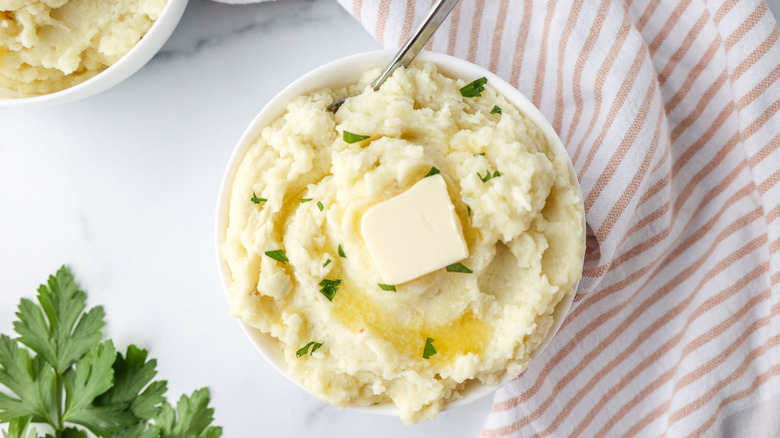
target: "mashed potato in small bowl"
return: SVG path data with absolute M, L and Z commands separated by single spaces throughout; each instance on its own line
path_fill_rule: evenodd
M 478 399 L 518 375 L 552 338 L 569 310 L 582 270 L 584 247 L 584 214 L 579 182 L 559 138 L 540 112 L 512 86 L 480 67 L 447 55 L 423 52 L 409 68 L 398 70 L 377 92 L 368 86 L 393 54 L 381 50 L 343 58 L 305 75 L 277 95 L 255 118 L 238 143 L 225 172 L 218 203 L 216 231 L 218 263 L 232 313 L 252 342 L 275 368 L 320 399 L 334 405 L 397 415 L 407 424 L 431 419 L 440 411 Z M 325 109 L 332 101 L 351 95 L 334 115 Z
M 188 0 L 114 0 L 106 1 L 80 0 L 42 0 L 34 2 L 14 1 L 0 2 L 0 107 L 35 107 L 70 102 L 99 93 L 119 83 L 138 70 L 155 55 L 172 33 L 183 13 Z

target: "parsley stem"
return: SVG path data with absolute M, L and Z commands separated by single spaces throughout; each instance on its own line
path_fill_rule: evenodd
M 56 419 L 57 425 L 55 426 L 51 420 L 50 424 L 56 429 L 56 436 L 57 438 L 61 437 L 62 432 L 61 432 L 64 426 L 63 415 L 63 402 L 62 398 L 63 394 L 63 385 L 62 378 L 59 373 L 55 369 L 55 397 L 56 415 Z

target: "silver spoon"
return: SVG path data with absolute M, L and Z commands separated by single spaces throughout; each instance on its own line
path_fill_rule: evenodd
M 407 67 L 419 53 L 428 41 L 458 2 L 458 0 L 438 0 L 434 5 L 430 13 L 401 49 L 396 54 L 392 61 L 388 64 L 380 75 L 371 85 L 376 92 L 389 76 L 400 66 Z M 327 107 L 328 111 L 335 113 L 343 103 L 349 97 L 335 101 Z

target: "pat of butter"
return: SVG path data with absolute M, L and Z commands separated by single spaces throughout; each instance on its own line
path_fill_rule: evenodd
M 463 236 L 460 222 L 448 194 L 446 183 L 440 174 L 424 178 L 400 195 L 375 205 L 366 211 L 361 221 L 361 231 L 368 249 L 378 269 L 384 283 L 394 285 L 409 281 L 468 257 L 468 248 Z

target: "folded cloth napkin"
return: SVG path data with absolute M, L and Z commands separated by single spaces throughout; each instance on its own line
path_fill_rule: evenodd
M 498 391 L 482 436 L 634 436 L 729 435 L 739 418 L 752 418 L 751 428 L 765 436 L 780 436 L 780 229 L 780 44 L 777 24 L 763 0 L 708 0 L 461 0 L 427 48 L 461 57 L 495 72 L 527 95 L 552 123 L 573 159 L 583 190 L 588 228 L 587 262 L 573 309 L 556 338 L 524 374 Z M 387 48 L 398 48 L 432 7 L 432 0 L 338 0 Z M 774 411 L 774 415 L 749 415 Z
M 502 76 L 532 100 L 549 119 L 567 147 L 584 190 L 588 241 L 585 268 L 572 311 L 556 338 L 523 375 L 498 391 L 482 436 L 635 436 L 734 435 L 780 436 L 780 168 L 780 44 L 777 24 L 764 1 L 750 0 L 462 0 L 426 48 L 470 60 Z M 398 48 L 432 7 L 432 0 L 338 0 L 387 48 Z

